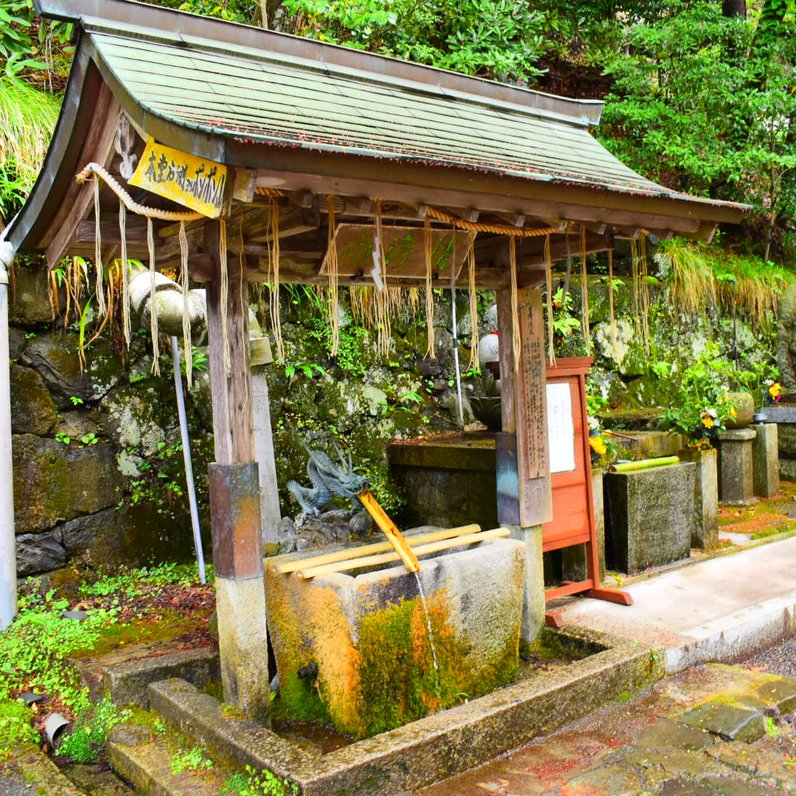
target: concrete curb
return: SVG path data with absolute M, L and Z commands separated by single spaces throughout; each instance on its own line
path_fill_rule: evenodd
M 796 590 L 789 594 L 747 607 L 730 615 L 721 617 L 694 629 L 680 632 L 680 636 L 686 639 L 685 643 L 663 650 L 664 661 L 667 674 L 673 674 L 708 661 L 733 662 L 796 634 Z
M 84 791 L 75 786 L 58 768 L 52 760 L 42 751 L 37 747 L 35 748 L 27 749 L 16 757 L 14 764 L 25 779 L 33 785 L 38 796 L 85 796 Z

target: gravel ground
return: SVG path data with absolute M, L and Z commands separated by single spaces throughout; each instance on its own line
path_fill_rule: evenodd
M 765 671 L 786 676 L 796 677 L 796 636 L 778 645 L 765 650 L 746 660 L 745 665 L 749 667 L 759 668 L 764 667 Z
M 34 792 L 33 787 L 27 783 L 19 774 L 13 773 L 0 773 L 0 796 L 31 796 Z

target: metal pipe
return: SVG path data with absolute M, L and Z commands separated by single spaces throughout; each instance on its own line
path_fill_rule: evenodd
M 170 336 L 171 343 L 175 388 L 183 453 L 191 520 L 197 564 L 201 583 L 206 583 L 205 564 L 200 530 L 198 506 L 196 496 L 186 409 L 181 375 L 179 342 L 176 336 Z
M 11 432 L 9 335 L 8 318 L 8 274 L 15 252 L 10 243 L 0 240 L 0 631 L 5 630 L 17 614 L 16 550 L 13 490 Z

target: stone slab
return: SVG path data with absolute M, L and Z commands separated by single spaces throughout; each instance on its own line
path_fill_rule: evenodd
M 735 705 L 722 702 L 709 702 L 691 711 L 681 718 L 681 722 L 689 726 L 700 729 L 719 736 L 725 740 L 738 740 L 750 743 L 756 741 L 765 734 L 765 724 L 762 710 L 742 705 Z
M 757 433 L 753 446 L 753 487 L 754 495 L 760 497 L 769 497 L 778 493 L 780 487 L 778 437 L 778 425 L 771 423 L 763 423 L 752 426 Z
M 767 417 L 768 422 L 779 424 L 789 423 L 796 424 L 796 404 L 777 403 L 766 407 L 764 412 Z
M 683 463 L 635 472 L 606 474 L 606 554 L 608 564 L 623 572 L 634 573 L 655 565 L 661 565 L 689 557 L 694 517 L 695 463 Z

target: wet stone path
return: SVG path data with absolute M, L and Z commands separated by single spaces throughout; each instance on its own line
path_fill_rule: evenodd
M 644 695 L 631 699 L 629 695 L 546 738 L 472 772 L 421 791 L 422 796 L 630 796 L 661 794 L 672 796 L 747 796 L 776 793 L 796 794 L 796 678 L 782 676 L 776 672 L 795 674 L 796 640 L 735 666 L 711 664 L 665 679 Z

